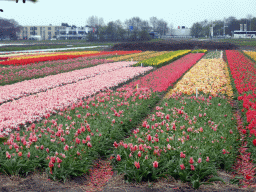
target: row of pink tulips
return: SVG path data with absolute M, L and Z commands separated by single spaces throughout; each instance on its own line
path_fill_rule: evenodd
M 113 63 L 110 63 L 99 65 L 92 67 L 79 70 L 77 70 L 65 73 L 59 73 L 61 74 L 47 76 L 43 78 L 35 79 L 24 81 L 9 85 L 2 86 L 0 92 L 0 104 L 9 100 L 17 99 L 25 96 L 43 91 L 45 91 L 48 89 L 64 85 L 65 84 L 74 83 L 80 80 L 83 80 L 94 76 L 112 71 L 135 64 L 137 62 L 117 62 Z
M 69 106 L 77 102 L 83 98 L 91 95 L 97 92 L 108 88 L 113 87 L 147 71 L 152 69 L 152 67 L 127 67 L 129 68 L 124 68 L 100 75 L 95 76 L 95 77 L 80 81 L 76 83 L 63 86 L 48 90 L 45 92 L 38 93 L 37 95 L 33 95 L 16 100 L 12 102 L 5 103 L 0 106 L 0 131 L 2 135 L 8 135 L 12 128 L 18 128 L 19 125 L 40 120 L 44 117 L 56 112 L 56 110 L 59 110 Z

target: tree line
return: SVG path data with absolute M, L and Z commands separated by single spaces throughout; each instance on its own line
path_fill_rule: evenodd
M 234 31 L 236 30 L 240 30 L 240 24 L 247 24 L 247 31 L 256 31 L 256 17 L 252 17 L 252 15 L 246 15 L 248 16 L 246 18 L 238 19 L 235 18 L 237 17 L 231 16 L 226 19 L 220 20 L 210 21 L 206 20 L 199 22 L 194 23 L 191 28 L 191 35 L 196 37 L 208 37 L 211 35 L 210 32 L 210 27 L 214 26 L 213 27 L 213 36 L 223 36 L 224 34 L 224 21 L 225 23 L 225 35 L 229 35 L 232 36 Z
M 149 40 L 152 38 L 149 34 L 149 32 L 153 31 L 158 33 L 160 35 L 165 35 L 168 31 L 169 30 L 168 23 L 162 19 L 158 19 L 157 17 L 151 17 L 149 21 L 141 19 L 142 18 L 137 17 L 133 17 L 129 19 L 127 19 L 123 24 L 120 20 L 112 21 L 108 22 L 106 26 L 103 19 L 104 18 L 99 18 L 96 16 L 92 16 L 87 19 L 87 26 L 91 27 L 93 29 L 90 33 L 89 32 L 87 37 L 88 41 L 144 41 Z

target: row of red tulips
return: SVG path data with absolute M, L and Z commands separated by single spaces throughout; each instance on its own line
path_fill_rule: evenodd
M 242 113 L 243 112 L 244 112 L 246 117 L 246 125 L 247 130 L 250 134 L 248 138 L 248 146 L 250 147 L 252 151 L 256 152 L 256 96 L 256 70 L 255 63 L 253 62 L 247 58 L 241 53 L 239 51 L 227 50 L 226 53 L 231 72 L 233 79 L 234 77 L 234 82 L 239 95 L 238 100 L 242 101 L 243 105 Z M 255 159 L 256 161 L 256 156 L 253 152 L 253 159 Z M 246 133 L 246 131 L 243 132 Z
M 55 60 L 65 60 L 73 58 L 83 57 L 96 56 L 107 55 L 113 53 L 117 55 L 122 55 L 127 54 L 138 53 L 142 51 L 120 51 L 108 52 L 104 51 L 106 52 L 92 53 L 94 54 L 76 55 L 62 55 L 50 56 L 35 58 L 26 59 L 18 60 L 9 60 L 0 62 L 0 65 L 26 65 L 31 63 Z

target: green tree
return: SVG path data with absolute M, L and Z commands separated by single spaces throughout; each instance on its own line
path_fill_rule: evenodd
M 201 36 L 202 36 L 202 29 L 203 29 L 201 24 L 198 22 L 196 24 L 195 22 L 191 28 L 191 36 L 195 36 L 197 38 Z
M 95 36 L 94 36 L 93 32 L 88 32 L 87 37 L 87 41 L 91 42 L 96 40 Z
M 125 38 L 125 33 L 126 33 L 125 29 L 124 29 L 121 21 L 120 20 L 116 20 L 118 21 L 115 21 L 115 25 L 116 35 L 118 41 L 123 41 Z
M 232 16 L 230 17 L 228 17 L 226 21 L 227 21 L 227 24 L 225 24 L 229 27 L 226 28 L 226 34 L 232 35 L 232 32 L 235 30 L 240 30 L 240 24 L 241 24 L 243 23 L 239 23 L 241 22 L 234 17 Z
M 251 19 L 251 29 L 252 31 L 256 31 L 256 17 L 255 17 Z
M 109 39 L 111 41 L 115 41 L 116 40 L 116 36 L 115 25 L 113 21 L 112 21 L 108 23 L 106 29 L 106 33 L 107 39 Z
M 98 31 L 98 37 L 100 42 L 104 42 L 106 39 L 105 40 L 105 35 L 106 27 L 102 26 L 99 26 Z

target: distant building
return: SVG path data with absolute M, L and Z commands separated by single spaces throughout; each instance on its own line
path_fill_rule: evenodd
M 70 27 L 66 27 L 63 29 L 59 29 L 56 37 L 58 39 L 85 39 L 88 33 L 88 32 L 93 31 L 93 28 L 91 27 L 85 26 L 87 27 L 80 27 L 74 28 Z
M 191 29 L 187 28 L 184 26 L 178 26 L 178 28 L 176 29 L 171 29 L 169 33 L 165 35 L 169 36 L 169 38 L 192 38 L 191 33 Z
M 233 33 L 233 37 L 236 38 L 256 38 L 256 31 L 247 31 L 247 24 L 240 24 L 240 30 L 235 30 Z
M 234 38 L 256 38 L 256 31 L 247 31 L 235 30 L 233 34 Z
M 47 26 L 23 26 L 22 30 L 17 35 L 19 39 L 32 39 L 29 37 L 37 36 L 41 36 L 41 40 L 49 40 L 53 38 L 56 38 L 56 36 L 58 32 L 58 30 L 65 28 L 66 27 L 60 26 L 54 26 L 51 25 Z
M 28 40 L 30 39 L 45 40 L 49 40 L 53 38 L 60 39 L 85 39 L 89 31 L 93 31 L 93 28 L 91 27 L 85 26 L 87 27 L 77 27 L 77 28 L 62 26 L 54 26 L 51 25 L 47 26 L 23 26 L 21 31 L 18 33 L 17 34 L 18 39 L 24 39 Z M 40 35 L 41 37 L 41 38 L 39 37 Z

